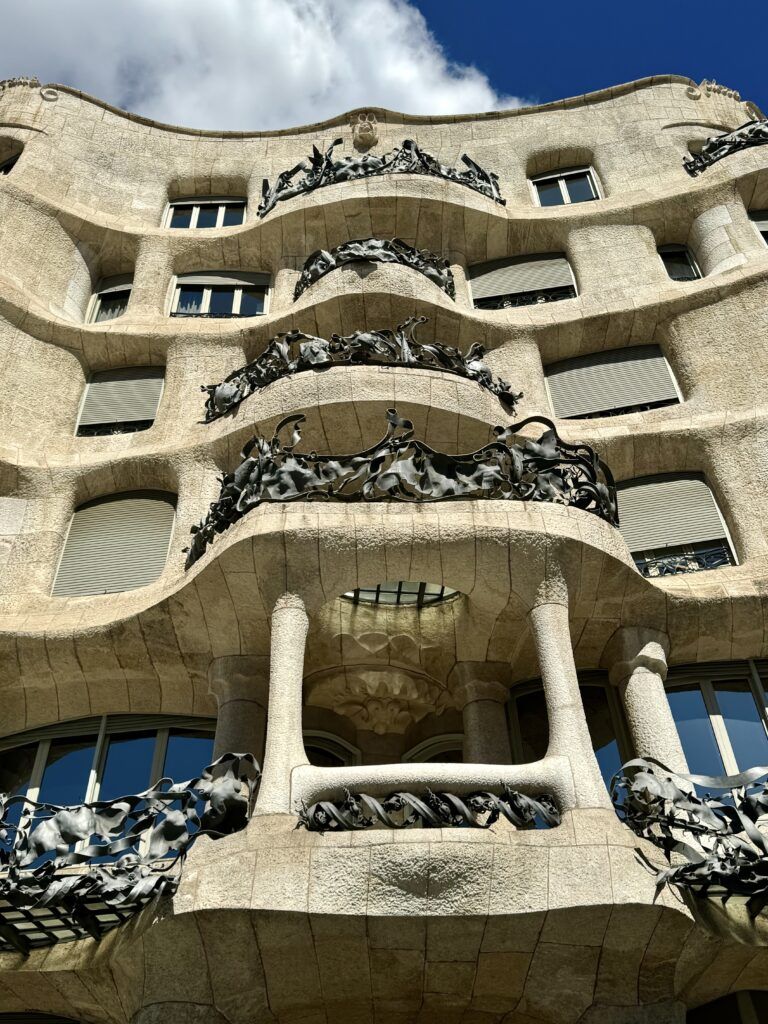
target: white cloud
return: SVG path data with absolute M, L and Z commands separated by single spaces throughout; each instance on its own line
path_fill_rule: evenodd
M 320 120 L 362 105 L 382 106 L 410 113 L 464 113 L 521 105 L 517 98 L 499 96 L 478 68 L 450 63 L 418 10 L 405 0 L 25 0 L 15 3 L 5 0 L 0 39 L 0 77 L 30 75 L 78 88 L 116 105 L 158 120 L 194 127 L 243 130 L 279 128 Z

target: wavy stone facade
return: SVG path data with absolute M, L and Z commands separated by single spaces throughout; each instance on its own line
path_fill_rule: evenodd
M 489 114 L 424 119 L 376 109 L 373 154 L 388 153 L 409 137 L 447 168 L 463 167 L 462 154 L 496 177 L 504 203 L 437 174 L 387 174 L 331 183 L 280 202 L 260 219 L 261 186 L 341 136 L 347 156 L 365 146 L 344 117 L 273 133 L 212 133 L 154 124 L 66 88 L 25 80 L 0 83 L 0 160 L 19 158 L 0 182 L 0 339 L 4 426 L 0 451 L 0 736 L 8 750 L 54 725 L 101 716 L 216 718 L 214 752 L 253 753 L 264 771 L 248 827 L 214 842 L 202 836 L 189 853 L 176 891 L 103 935 L 0 954 L 0 1014 L 46 1013 L 91 1024 L 135 1022 L 478 1024 L 680 1024 L 713 999 L 768 987 L 764 927 L 739 904 L 655 894 L 653 877 L 636 859 L 635 848 L 660 858 L 614 815 L 578 685 L 600 673 L 633 752 L 685 771 L 685 753 L 663 686 L 668 670 L 768 657 L 767 358 L 768 251 L 748 212 L 768 208 L 768 147 L 737 151 L 692 179 L 683 164 L 703 141 L 761 115 L 730 91 L 663 75 L 546 106 Z M 243 515 L 186 570 L 183 550 L 253 433 L 269 438 L 283 417 L 304 414 L 302 450 L 334 455 L 366 451 L 380 439 L 387 409 L 412 422 L 417 438 L 448 456 L 479 450 L 515 418 L 478 380 L 420 365 L 351 363 L 287 375 L 248 395 L 233 410 L 206 423 L 202 389 L 258 358 L 275 336 L 292 330 L 319 339 L 388 330 L 420 315 L 419 342 L 482 349 L 488 371 L 520 391 L 519 418 L 552 416 L 544 369 L 558 361 L 629 346 L 658 344 L 672 367 L 684 401 L 623 415 L 554 422 L 562 441 L 593 447 L 619 484 L 653 474 L 703 474 L 718 501 L 737 559 L 716 570 L 645 578 L 614 524 L 560 498 L 426 502 L 271 501 Z M 165 568 L 150 584 L 119 593 L 60 596 L 51 593 L 74 510 L 96 498 L 140 490 L 178 496 Z M 505 819 L 490 828 L 375 829 L 324 834 L 295 828 L 303 806 L 356 793 L 501 791 L 503 786 L 555 801 L 563 820 L 551 829 L 517 829 Z M 136 366 L 165 367 L 164 393 L 149 430 L 76 436 L 82 392 L 94 373 Z M 473 307 L 467 268 L 513 256 L 566 253 L 578 291 L 576 298 L 490 310 Z M 263 315 L 244 318 L 170 317 L 180 274 L 269 275 Z M 293 295 L 307 258 L 359 239 L 397 240 L 448 263 L 456 298 L 409 264 L 348 262 Z M 532 761 L 514 755 L 505 708 L 539 678 L 544 689 L 546 753 Z M 203 196 L 246 198 L 243 224 L 178 231 L 164 226 L 169 201 Z M 590 166 L 600 186 L 597 201 L 537 206 L 531 177 Z M 398 608 L 344 597 L 386 581 L 425 581 L 457 592 L 445 600 Z M 116 319 L 87 323 L 98 282 L 118 275 L 132 277 L 131 301 Z M 656 250 L 667 244 L 687 244 L 702 274 L 697 281 L 671 280 Z

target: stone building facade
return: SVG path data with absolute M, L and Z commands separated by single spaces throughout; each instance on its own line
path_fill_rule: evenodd
M 766 763 L 768 407 L 768 150 L 755 141 L 694 167 L 709 140 L 763 117 L 729 89 L 665 75 L 541 107 L 467 116 L 413 117 L 375 109 L 276 133 L 213 133 L 155 124 L 70 89 L 22 79 L 0 83 L 0 342 L 4 421 L 0 452 L 0 791 L 16 794 L 7 810 L 9 848 L 60 806 L 104 809 L 114 798 L 143 793 L 163 775 L 186 781 L 230 751 L 255 757 L 246 827 L 205 829 L 182 861 L 155 861 L 143 878 L 174 877 L 156 899 L 54 896 L 50 880 L 91 878 L 94 834 L 112 842 L 111 825 L 62 826 L 38 858 L 33 882 L 0 867 L 0 1020 L 228 1024 L 568 1024 L 649 1024 L 764 1019 L 768 966 L 763 925 L 738 895 L 727 902 L 662 887 L 636 851 L 658 866 L 664 857 L 616 816 L 607 782 L 626 760 L 653 757 L 672 772 L 732 775 Z M 405 827 L 392 803 L 376 826 L 351 829 L 346 791 L 379 800 L 406 791 L 435 812 L 435 793 L 448 794 L 465 827 Z M 535 812 L 536 829 L 504 815 L 491 828 L 476 828 L 479 791 Z M 248 772 L 208 773 L 243 797 Z M 318 832 L 318 807 L 338 826 Z M 109 879 L 117 850 L 100 862 Z

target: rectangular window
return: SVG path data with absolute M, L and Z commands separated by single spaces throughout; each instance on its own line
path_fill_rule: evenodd
M 124 314 L 128 305 L 132 288 L 132 275 L 120 275 L 103 279 L 99 283 L 91 302 L 89 313 L 87 318 L 89 323 L 97 323 L 110 321 Z
M 601 198 L 592 168 L 575 168 L 531 178 L 538 205 L 542 207 L 561 206 L 591 201 Z
M 127 367 L 94 373 L 86 386 L 77 426 L 77 436 L 95 436 L 144 430 L 149 428 L 153 423 L 163 390 L 164 372 L 163 367 Z
M 180 229 L 191 227 L 192 218 L 194 211 L 194 207 L 190 205 L 181 205 L 172 207 L 171 214 L 170 227 Z
M 198 316 L 214 318 L 243 317 L 254 317 L 264 313 L 267 288 L 269 277 L 263 274 L 235 274 L 224 272 L 211 272 L 207 274 L 191 274 L 181 276 L 178 281 L 171 308 L 171 316 Z
M 561 253 L 548 253 L 514 257 L 469 267 L 469 278 L 473 301 L 475 308 L 494 309 L 522 306 L 576 297 L 574 278 L 566 256 Z
M 669 277 L 673 280 L 681 282 L 696 280 L 702 277 L 699 268 L 687 246 L 677 245 L 666 245 L 659 247 L 658 251 Z
M 246 201 L 238 198 L 233 199 L 225 198 L 208 197 L 198 200 L 193 199 L 171 202 L 164 225 L 173 229 L 208 229 L 238 226 L 244 222 L 246 206 Z

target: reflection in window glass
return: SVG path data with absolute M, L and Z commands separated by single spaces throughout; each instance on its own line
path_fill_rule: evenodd
M 235 291 L 233 287 L 215 286 L 210 289 L 211 290 L 209 311 L 212 316 L 227 316 L 232 314 L 234 297 Z
M 581 692 L 589 731 L 596 757 L 604 780 L 609 787 L 612 778 L 621 767 L 622 760 L 606 691 L 601 686 L 582 686 Z
M 695 686 L 675 688 L 668 691 L 669 702 L 690 771 L 695 774 L 720 775 L 725 771 L 717 745 L 709 715 L 700 689 Z
M 165 761 L 162 773 L 164 777 L 170 777 L 176 783 L 183 782 L 199 777 L 203 769 L 212 763 L 214 738 L 210 732 L 173 731 L 169 735 Z
M 245 317 L 258 315 L 262 313 L 264 308 L 264 293 L 263 289 L 243 289 L 241 298 L 240 315 Z
M 218 215 L 218 206 L 202 205 L 199 209 L 196 228 L 215 228 Z
M 112 320 L 122 315 L 126 310 L 130 296 L 130 289 L 125 291 L 113 292 L 100 297 L 95 322 L 100 322 Z
M 245 204 L 226 204 L 224 210 L 223 226 L 225 227 L 241 225 L 244 222 Z
M 718 705 L 726 726 L 737 763 L 740 770 L 768 763 L 768 739 L 751 690 L 746 682 L 724 682 L 715 684 L 714 689 Z
M 0 793 L 4 793 L 9 797 L 25 795 L 28 787 L 37 752 L 38 744 L 33 743 L 18 747 L 0 753 Z M 12 824 L 18 823 L 23 805 L 20 803 L 11 807 L 6 811 L 5 820 Z
M 658 251 L 669 277 L 676 281 L 687 281 L 699 279 L 700 275 L 687 247 L 682 246 L 670 245 L 660 247 Z
M 93 763 L 96 737 L 58 739 L 52 741 L 41 784 L 38 799 L 43 802 L 59 805 L 71 805 L 81 803 L 85 798 L 90 774 Z
M 576 203 L 590 201 L 596 198 L 591 185 L 590 179 L 588 174 L 584 173 L 565 177 L 565 183 L 571 202 Z
M 177 313 L 188 314 L 198 314 L 202 311 L 203 297 L 204 292 L 202 287 L 192 286 L 181 286 L 179 290 L 179 297 L 177 309 Z
M 151 782 L 150 776 L 156 735 L 154 730 L 136 734 L 118 735 L 109 738 L 107 750 L 99 793 L 99 800 L 112 800 L 118 797 L 135 794 L 146 790 Z
M 558 180 L 544 181 L 535 183 L 539 199 L 540 205 L 544 207 L 563 205 L 564 201 Z
M 170 227 L 173 228 L 187 228 L 190 226 L 193 210 L 193 205 L 173 206 Z

